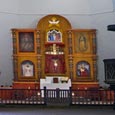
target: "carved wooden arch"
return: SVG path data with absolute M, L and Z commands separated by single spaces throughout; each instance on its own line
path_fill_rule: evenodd
M 64 31 L 68 29 L 71 29 L 72 28 L 70 22 L 64 17 L 60 15 L 54 14 L 50 15 L 48 15 L 40 19 L 37 25 L 37 29 L 40 30 L 47 30 L 45 29 L 49 28 L 49 21 L 52 21 L 52 18 L 55 18 L 57 22 L 58 21 L 61 21 L 59 22 L 60 24 L 60 28 Z

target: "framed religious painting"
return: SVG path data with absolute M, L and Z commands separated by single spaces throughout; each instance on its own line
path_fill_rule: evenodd
M 34 44 L 34 32 L 19 32 L 18 37 L 19 35 L 19 52 L 34 52 L 35 51 Z
M 74 80 L 77 81 L 93 81 L 95 78 L 95 69 L 96 69 L 92 60 L 92 58 L 88 58 L 84 59 L 85 58 L 81 59 L 83 58 L 79 58 L 75 60 L 74 69 L 75 70 L 74 75 Z
M 37 59 L 36 58 L 25 56 L 26 57 L 22 56 L 24 57 L 19 57 L 18 60 L 18 80 L 21 81 L 34 81 L 38 79 L 37 76 L 37 72 L 35 71 L 37 67 L 37 63 L 36 65 Z
M 90 64 L 86 61 L 79 61 L 76 65 L 76 75 L 79 77 L 90 77 Z
M 87 54 L 85 55 L 90 54 L 96 54 L 96 30 L 94 29 L 73 29 L 69 35 L 71 36 L 69 37 L 72 37 L 72 39 L 73 45 L 72 43 L 73 47 L 73 53 L 76 54 Z M 71 34 L 72 32 L 72 36 L 71 35 Z
M 46 41 L 46 42 L 51 43 L 61 43 L 62 41 L 62 32 L 60 30 L 52 29 L 48 31 L 47 30 Z

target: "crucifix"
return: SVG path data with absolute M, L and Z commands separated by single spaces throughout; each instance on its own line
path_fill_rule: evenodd
M 54 65 L 54 71 L 56 72 L 58 64 L 57 62 L 58 60 L 57 59 L 53 59 Z

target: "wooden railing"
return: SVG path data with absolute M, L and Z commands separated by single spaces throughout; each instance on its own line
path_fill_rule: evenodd
M 109 90 L 99 89 L 89 89 L 91 90 L 85 89 L 87 90 L 72 90 L 72 104 L 80 104 L 81 106 L 81 104 L 96 105 L 113 105 L 114 103 L 114 91 L 107 89 Z
M 39 105 L 58 104 L 78 105 L 82 105 L 86 104 L 91 105 L 112 105 L 114 104 L 115 96 L 114 91 L 113 91 L 109 89 L 106 90 L 102 89 L 81 89 L 73 90 L 70 88 L 69 90 L 55 89 L 45 89 L 47 88 L 41 89 L 13 89 L 1 88 L 0 91 L 0 104 L 35 104 Z
M 43 91 L 44 90 L 30 89 L 0 89 L 0 104 L 45 104 L 44 97 L 41 96 L 43 95 L 41 95 Z

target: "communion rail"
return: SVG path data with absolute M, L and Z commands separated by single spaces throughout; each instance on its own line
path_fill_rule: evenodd
M 76 105 L 114 105 L 115 96 L 114 91 L 113 91 L 109 89 L 103 90 L 105 89 L 94 89 L 96 88 L 88 89 L 80 89 L 74 90 L 70 88 L 69 90 L 55 89 L 45 89 L 47 88 L 41 89 L 19 89 L 5 88 L 1 88 L 0 91 L 0 104 L 34 104 L 39 105 L 58 104 Z

